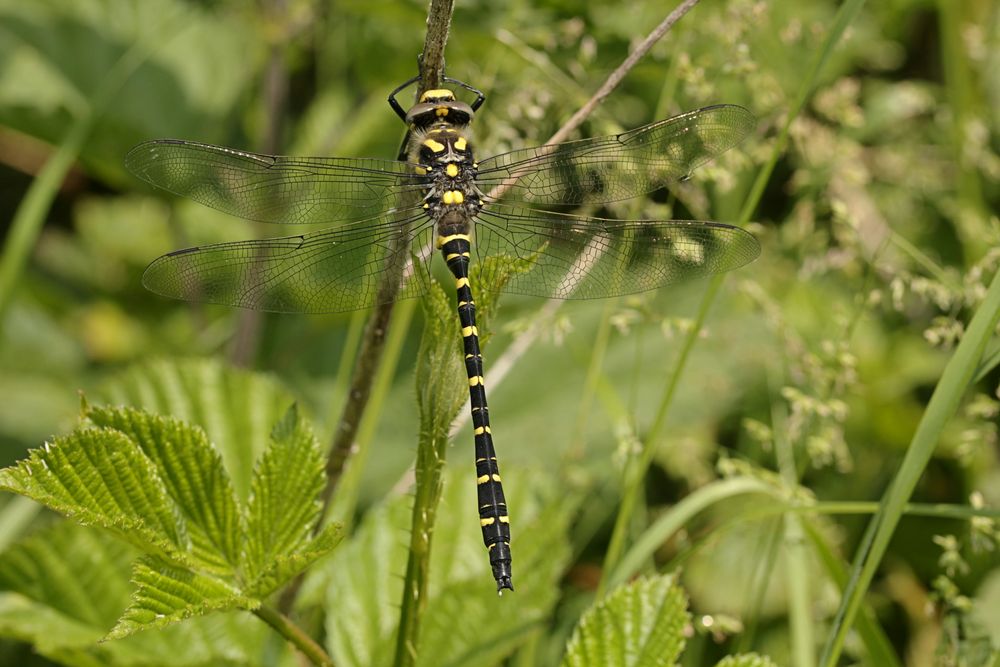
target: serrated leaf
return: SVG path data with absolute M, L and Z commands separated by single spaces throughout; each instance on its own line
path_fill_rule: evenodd
M 153 463 L 133 440 L 123 433 L 109 429 L 83 428 L 31 452 L 29 458 L 12 467 L 0 470 L 0 488 L 27 496 L 83 524 L 109 529 L 141 548 L 158 550 L 179 562 L 189 562 L 190 543 L 179 509 L 170 497 Z
M 503 255 L 491 255 L 474 264 L 470 270 L 470 283 L 476 291 L 477 318 L 481 332 L 481 344 L 485 347 L 491 335 L 491 321 L 499 307 L 500 290 L 516 275 L 528 272 L 533 266 L 536 260 L 536 252 L 524 258 L 519 257 L 515 258 Z M 487 284 L 491 289 L 483 289 Z
M 231 481 L 218 453 L 210 444 L 204 431 L 169 417 L 161 417 L 129 408 L 87 407 L 86 416 L 94 424 L 124 433 L 133 439 L 155 465 L 168 493 L 175 502 L 185 519 L 195 555 L 203 565 L 220 572 L 232 574 L 240 558 L 240 514 Z
M 740 654 L 733 656 L 728 656 L 719 661 L 715 667 L 778 667 L 770 658 L 752 653 L 748 654 Z
M 139 630 L 165 626 L 185 619 L 215 611 L 235 609 L 255 609 L 261 604 L 261 600 L 246 596 L 217 578 L 201 575 L 188 569 L 177 567 L 165 560 L 155 557 L 149 557 L 138 560 L 134 566 L 132 580 L 137 589 L 128 608 L 108 635 L 106 639 L 117 639 L 125 637 Z
M 131 367 L 112 380 L 101 394 L 111 403 L 132 405 L 157 414 L 168 415 L 203 428 L 221 455 L 238 496 L 245 499 L 248 495 L 254 462 L 268 446 L 272 428 L 296 400 L 273 376 L 234 369 L 216 360 L 191 359 L 179 361 L 160 360 Z
M 279 588 L 319 559 L 333 551 L 343 538 L 343 530 L 341 524 L 330 524 L 314 537 L 307 540 L 297 547 L 295 551 L 288 554 L 275 554 L 266 566 L 247 587 L 249 593 L 263 597 Z
M 322 452 L 308 425 L 293 408 L 273 429 L 273 437 L 255 469 L 250 500 L 242 505 L 234 492 L 222 460 L 202 430 L 175 419 L 128 408 L 90 407 L 85 401 L 82 411 L 87 421 L 71 435 L 35 452 L 18 466 L 0 471 L 0 486 L 36 499 L 84 523 L 111 529 L 149 555 L 135 565 L 132 579 L 139 590 L 108 638 L 120 639 L 143 628 L 160 627 L 213 611 L 256 608 L 263 598 L 330 551 L 340 541 L 340 527 L 334 524 L 313 536 L 320 509 L 318 497 L 325 481 Z M 241 386 L 244 390 L 264 386 L 243 373 L 221 371 L 215 376 L 223 385 Z M 242 432 L 256 431 L 250 416 L 216 415 L 215 423 L 224 422 Z M 212 375 L 217 369 L 212 365 L 200 365 L 199 369 Z M 162 365 L 165 374 L 175 369 Z
M 605 667 L 663 667 L 674 665 L 684 646 L 683 628 L 690 622 L 684 594 L 671 576 L 658 576 L 638 580 L 619 588 L 587 611 L 581 619 L 570 641 L 562 663 L 566 667 L 601 665 Z
M 245 546 L 247 562 L 247 576 L 251 589 L 265 596 L 276 582 L 281 583 L 273 574 L 261 579 L 266 570 L 287 572 L 294 568 L 295 554 L 308 543 L 321 511 L 319 495 L 325 485 L 324 460 L 320 446 L 311 431 L 300 418 L 296 409 L 292 407 L 273 429 L 271 444 L 254 469 L 247 514 L 247 538 Z M 283 556 L 283 561 L 279 567 L 276 563 L 276 559 Z
M 104 532 L 65 521 L 60 521 L 11 546 L 0 558 L 0 636 L 29 642 L 37 652 L 60 664 L 126 667 L 149 667 L 168 664 L 174 667 L 215 667 L 258 664 L 264 633 L 256 632 L 260 622 L 245 615 L 215 615 L 209 618 L 197 619 L 153 633 L 142 633 L 117 642 L 98 643 L 114 624 L 130 597 L 129 564 L 137 555 L 132 548 Z

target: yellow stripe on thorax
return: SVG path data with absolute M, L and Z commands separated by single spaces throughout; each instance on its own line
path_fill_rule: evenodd
M 423 143 L 423 145 L 431 149 L 433 152 L 438 153 L 442 152 L 446 149 L 445 145 L 433 139 L 426 139 Z

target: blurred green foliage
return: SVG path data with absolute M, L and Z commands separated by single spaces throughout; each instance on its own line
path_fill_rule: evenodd
M 250 319 L 227 308 L 166 301 L 141 289 L 140 272 L 155 256 L 187 245 L 279 234 L 149 190 L 123 170 L 122 157 L 138 140 L 173 137 L 290 154 L 393 157 L 403 130 L 383 98 L 412 74 L 424 38 L 425 2 L 391 1 L 0 0 L 0 227 L 5 232 L 23 194 L 112 70 L 138 44 L 147 53 L 97 117 L 44 222 L 0 325 L 0 463 L 5 465 L 76 424 L 80 392 L 176 413 L 186 391 L 152 400 L 121 379 L 153 367 L 168 374 L 178 358 L 233 359 L 235 342 L 251 327 L 257 334 L 247 363 L 293 391 L 325 442 L 336 427 L 351 361 L 351 314 Z M 1000 261 L 1000 7 L 989 0 L 897 0 L 867 4 L 834 53 L 771 178 L 751 228 L 765 248 L 758 262 L 729 277 L 690 359 L 645 491 L 647 522 L 692 491 L 724 475 L 753 475 L 771 484 L 776 438 L 792 443 L 803 492 L 821 501 L 876 501 L 896 469 L 946 360 Z M 520 651 L 525 664 L 555 664 L 594 587 L 619 495 L 623 467 L 646 430 L 705 288 L 696 282 L 607 303 L 574 302 L 543 318 L 541 337 L 489 391 L 494 433 L 511 496 L 540 492 L 537 508 L 514 514 L 514 534 L 544 551 L 546 537 L 564 548 L 536 579 L 559 589 L 536 592 Z M 734 220 L 840 3 L 829 0 L 729 0 L 702 4 L 684 18 L 586 122 L 580 136 L 612 133 L 703 105 L 724 101 L 749 107 L 759 119 L 757 135 L 667 194 L 606 206 L 609 216 Z M 658 3 L 514 2 L 458 2 L 447 53 L 448 72 L 489 95 L 474 124 L 480 156 L 546 141 L 669 9 Z M 1000 647 L 997 528 L 990 520 L 937 516 L 903 518 L 871 601 L 882 627 L 905 664 L 932 665 L 932 648 L 956 665 L 984 640 Z M 737 648 L 759 650 L 788 665 L 788 604 L 773 520 L 740 520 L 752 505 L 731 501 L 701 515 L 657 552 L 657 564 L 686 563 L 680 578 L 697 623 L 682 664 L 709 664 Z M 377 445 L 363 475 L 358 537 L 332 559 L 364 558 L 365 540 L 403 541 L 395 522 L 420 429 L 413 382 L 421 329 L 419 316 L 405 342 L 389 395 L 378 409 Z M 1000 506 L 998 371 L 989 368 L 970 389 L 916 490 L 916 502 Z M 487 372 L 521 332 L 548 314 L 537 299 L 504 298 L 486 360 Z M 53 533 L 70 550 L 92 550 L 100 568 L 121 569 L 126 557 L 41 515 L 12 539 Z M 302 603 L 327 609 L 326 632 L 349 631 L 334 592 L 347 585 L 333 564 L 304 588 Z M 814 521 L 848 561 L 866 521 L 849 514 Z M 835 610 L 839 592 L 811 561 L 813 613 L 822 620 Z M 448 465 L 472 483 L 471 432 L 458 433 Z M 611 328 L 590 404 L 584 387 L 601 324 Z M 0 643 L 0 664 L 30 664 L 23 644 Z M 533 539 L 533 514 L 570 529 Z M 487 593 L 492 582 L 456 576 L 470 596 Z M 459 549 L 452 532 L 442 531 L 435 548 Z M 395 555 L 385 565 L 386 578 L 402 573 Z M 115 619 L 107 609 L 93 622 L 107 630 Z M 479 535 L 463 518 L 462 545 Z M 571 519 L 559 513 L 560 500 L 575 510 Z M 936 535 L 957 539 L 950 551 Z M 128 594 L 113 590 L 116 608 Z M 234 444 L 226 464 L 240 461 Z

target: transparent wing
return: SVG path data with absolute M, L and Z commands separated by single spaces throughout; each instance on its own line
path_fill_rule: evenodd
M 385 298 L 380 288 L 386 274 L 391 275 L 411 261 L 411 252 L 431 241 L 432 225 L 423 213 L 396 213 L 330 230 L 295 236 L 218 244 L 191 248 L 170 253 L 155 260 L 144 272 L 143 284 L 152 291 L 168 297 L 275 312 L 322 313 L 356 310 L 382 302 L 418 296 L 423 293 L 426 280 L 410 278 L 393 298 Z M 417 260 L 408 270 L 428 271 L 423 263 Z
M 677 221 L 613 220 L 499 206 L 479 213 L 475 228 L 474 248 L 479 256 L 502 255 L 533 261 L 529 270 L 513 276 L 501 290 L 510 293 L 565 299 L 603 298 L 651 290 L 676 282 L 732 270 L 748 264 L 759 255 L 760 245 L 751 234 L 737 227 L 715 222 Z M 485 289 L 496 289 L 496 280 L 488 274 L 480 278 Z
M 741 142 L 755 128 L 755 119 L 747 109 L 733 105 L 717 105 L 686 113 L 621 134 L 517 150 L 480 161 L 477 182 L 481 190 L 488 194 L 494 188 L 501 188 L 505 201 L 539 205 L 579 204 L 623 200 L 653 191 L 670 182 L 684 179 L 696 168 Z
M 263 155 L 217 146 L 178 140 L 156 140 L 139 144 L 126 155 L 125 164 L 135 175 L 153 185 L 238 217 L 270 223 L 306 224 L 356 220 L 372 217 L 399 203 L 399 193 L 420 188 L 427 178 L 413 173 L 413 166 L 403 162 L 376 159 L 304 158 Z

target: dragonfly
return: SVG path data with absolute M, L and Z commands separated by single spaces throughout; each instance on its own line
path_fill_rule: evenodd
M 493 441 L 469 268 L 474 252 L 479 262 L 490 255 L 525 261 L 525 269 L 514 272 L 480 270 L 476 289 L 560 299 L 596 299 L 641 292 L 742 267 L 757 258 L 761 248 L 753 235 L 738 227 L 717 222 L 674 220 L 625 220 L 573 214 L 568 208 L 635 198 L 688 178 L 693 170 L 740 143 L 756 127 L 753 115 L 741 106 L 716 104 L 614 135 L 518 149 L 478 161 L 474 154 L 471 124 L 486 95 L 458 79 L 443 79 L 476 95 L 471 104 L 457 98 L 452 88 L 429 89 L 407 110 L 395 98 L 414 78 L 389 94 L 389 104 L 407 127 L 400 159 L 274 156 L 181 140 L 151 140 L 132 148 L 125 160 L 128 169 L 149 184 L 241 218 L 268 223 L 328 225 L 312 233 L 199 246 L 171 252 L 150 263 L 142 282 L 151 291 L 172 298 L 284 313 L 325 313 L 350 311 L 422 295 L 431 281 L 415 278 L 414 271 L 428 272 L 431 253 L 421 254 L 414 249 L 436 245 L 454 279 L 471 408 L 480 524 L 498 594 L 513 589 L 509 516 Z

